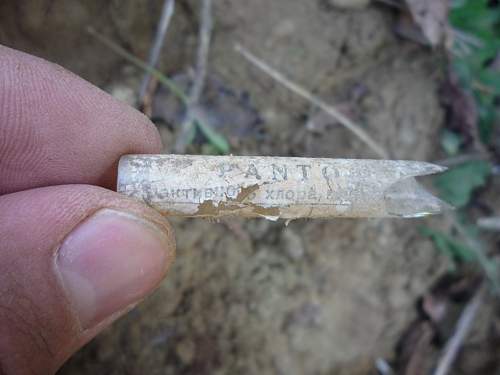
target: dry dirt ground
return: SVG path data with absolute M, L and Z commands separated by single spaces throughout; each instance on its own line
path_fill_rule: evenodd
M 178 248 L 177 260 L 168 277 L 151 297 L 91 343 L 67 364 L 60 374 L 372 374 L 376 357 L 393 358 L 396 341 L 415 316 L 415 302 L 446 267 L 445 261 L 434 251 L 432 244 L 417 232 L 425 220 L 336 220 L 296 221 L 287 225 L 260 220 L 217 222 L 202 220 L 175 220 Z M 437 135 L 444 119 L 436 91 L 443 66 L 439 54 L 398 38 L 393 33 L 394 13 L 384 6 L 372 6 L 359 10 L 339 10 L 325 0 L 214 0 L 215 31 L 209 60 L 211 77 L 245 98 L 255 108 L 261 123 L 258 139 L 232 137 L 232 153 L 241 154 L 374 158 L 373 154 L 340 125 L 323 117 L 315 109 L 251 67 L 232 49 L 236 41 L 354 118 L 397 159 L 437 160 Z M 110 1 L 4 0 L 0 6 L 0 42 L 50 59 L 106 89 L 127 82 L 136 83 L 142 74 L 84 32 L 88 24 L 142 58 L 147 56 L 162 1 Z M 167 38 L 160 69 L 171 75 L 185 73 L 193 63 L 196 45 L 198 2 L 180 0 Z M 171 130 L 162 126 L 167 153 L 173 138 Z

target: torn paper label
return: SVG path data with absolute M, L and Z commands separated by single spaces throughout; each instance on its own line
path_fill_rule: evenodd
M 231 215 L 254 217 L 293 219 L 297 218 L 358 217 L 408 217 L 439 212 L 443 203 L 426 191 L 415 181 L 413 177 L 439 172 L 445 169 L 425 162 L 403 161 L 276 157 L 161 155 L 126 155 L 119 160 L 118 191 L 142 201 L 166 215 L 217 217 Z

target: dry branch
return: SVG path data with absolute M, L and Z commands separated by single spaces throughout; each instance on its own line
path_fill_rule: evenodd
M 174 12 L 175 0 L 165 0 L 164 3 L 159 23 L 157 29 L 154 41 L 149 56 L 148 61 L 148 65 L 153 68 L 156 68 L 164 42 L 170 21 Z M 148 71 L 146 71 L 143 78 L 139 91 L 139 102 L 143 103 L 148 88 L 151 80 L 151 73 Z
M 324 111 L 349 130 L 374 151 L 376 155 L 384 159 L 388 159 L 389 157 L 388 153 L 378 144 L 374 141 L 370 135 L 359 126 L 335 108 L 302 87 L 288 79 L 282 74 L 254 55 L 242 46 L 238 44 L 235 47 L 236 51 L 242 55 L 247 60 L 262 71 L 281 84 L 296 94 L 307 100 L 311 103 Z

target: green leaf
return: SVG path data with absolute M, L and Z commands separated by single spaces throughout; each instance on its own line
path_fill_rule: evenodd
M 193 122 L 186 124 L 187 128 L 188 126 L 186 133 L 186 139 L 185 144 L 188 145 L 192 144 L 196 136 L 196 134 L 197 128 Z
M 495 124 L 495 120 L 497 117 L 497 115 L 495 107 L 490 105 L 485 104 L 485 105 L 479 104 L 479 134 L 482 142 L 486 144 L 490 143 L 492 137 Z
M 201 154 L 206 155 L 219 155 L 220 153 L 218 149 L 210 143 L 204 143 L 201 147 Z
M 490 97 L 494 95 L 500 95 L 500 74 L 496 71 L 486 68 L 480 71 L 478 75 L 478 80 L 486 87 L 491 91 Z
M 421 227 L 420 232 L 425 236 L 430 238 L 433 242 L 436 248 L 445 255 L 451 258 L 452 260 L 460 262 L 471 262 L 476 260 L 476 256 L 473 250 L 468 247 L 462 243 L 455 240 L 451 237 L 439 231 L 432 229 L 428 227 Z
M 461 136 L 459 134 L 452 132 L 448 130 L 445 130 L 442 135 L 441 138 L 441 145 L 446 153 L 450 156 L 453 156 L 457 154 L 463 141 Z
M 439 175 L 435 179 L 435 184 L 440 193 L 441 198 L 458 208 L 463 207 L 469 203 L 472 194 L 475 189 L 484 185 L 491 172 L 491 167 L 489 163 L 484 161 L 471 161 L 453 168 Z
M 228 154 L 230 149 L 229 144 L 225 137 L 217 132 L 209 125 L 199 121 L 196 121 L 197 126 L 210 143 L 217 149 L 217 151 L 223 154 Z
M 498 23 L 500 15 L 498 9 L 488 7 L 488 0 L 467 0 L 456 6 L 451 9 L 449 18 L 452 25 L 457 28 L 470 32 L 479 37 L 487 39 L 498 33 L 497 29 L 495 29 L 495 25 Z
M 473 79 L 473 73 L 471 68 L 464 59 L 460 59 L 456 58 L 452 63 L 452 66 L 454 71 L 457 75 L 459 79 L 462 86 L 466 89 L 468 89 Z

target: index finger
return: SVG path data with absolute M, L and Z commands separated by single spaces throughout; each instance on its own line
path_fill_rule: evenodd
M 0 45 L 0 195 L 17 191 L 43 186 L 78 183 L 114 187 L 117 163 L 120 156 L 129 153 L 158 153 L 162 144 L 155 126 L 141 113 L 114 98 L 87 82 L 57 65 L 24 53 Z

